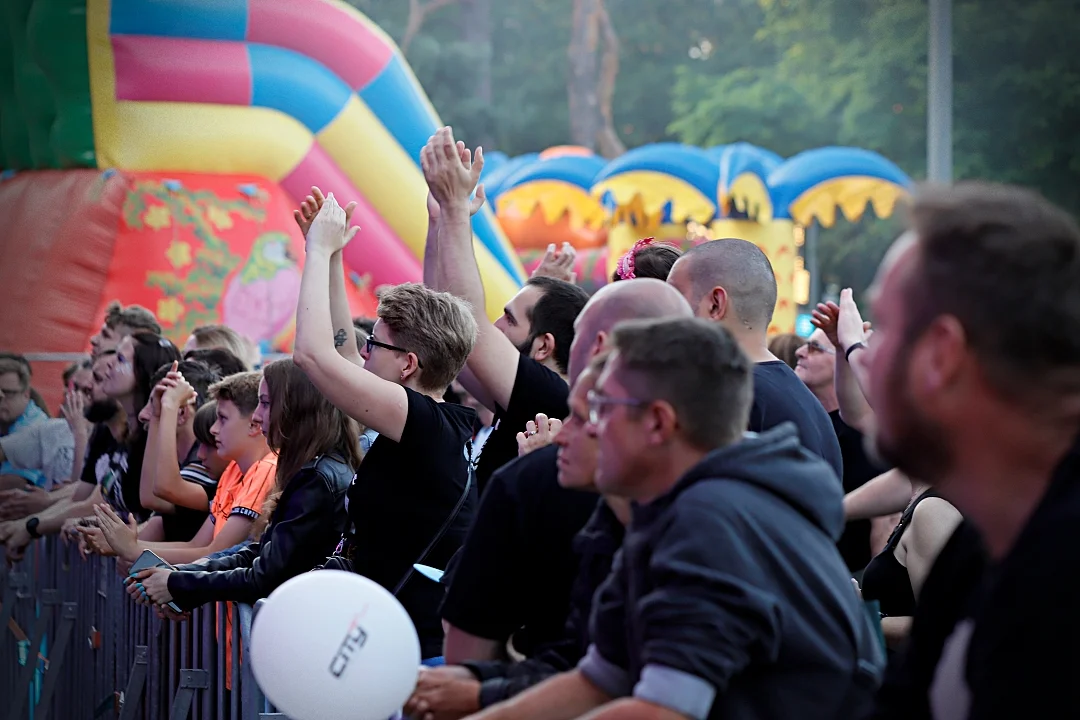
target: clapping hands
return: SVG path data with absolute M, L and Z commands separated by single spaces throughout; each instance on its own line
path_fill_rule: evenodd
M 421 152 L 421 165 L 432 199 L 439 209 L 439 214 L 452 213 L 462 215 L 476 213 L 485 199 L 482 187 L 477 187 L 484 164 L 482 148 L 478 147 L 474 155 L 463 143 L 456 142 L 450 127 L 443 127 L 431 138 Z M 475 188 L 477 192 L 476 199 L 469 201 Z M 430 202 L 428 206 L 430 212 L 433 206 Z

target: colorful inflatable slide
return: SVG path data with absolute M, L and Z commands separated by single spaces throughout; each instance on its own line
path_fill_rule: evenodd
M 5 259 L 0 275 L 9 293 L 4 309 L 18 309 L 17 323 L 0 328 L 0 347 L 25 351 L 83 350 L 109 298 L 141 303 L 157 310 L 177 341 L 192 324 L 223 319 L 223 306 L 203 286 L 225 273 L 223 294 L 234 276 L 243 277 L 257 243 L 264 255 L 278 233 L 274 255 L 296 275 L 303 250 L 285 207 L 293 205 L 315 184 L 360 203 L 353 220 L 364 229 L 344 257 L 359 287 L 355 302 L 385 284 L 420 280 L 426 218 L 418 151 L 441 122 L 391 39 L 360 12 L 335 0 L 9 0 L 0 13 L 9 32 L 0 33 L 0 189 L 0 208 L 6 220 L 0 243 Z M 522 265 L 488 209 L 474 217 L 475 246 L 491 314 L 497 314 L 524 279 Z M 286 349 L 291 335 L 275 323 L 238 327 L 274 350 Z M 216 268 L 217 275 L 193 275 L 192 266 L 222 251 L 222 242 L 236 258 Z M 265 284 L 283 308 L 295 295 L 294 281 Z M 148 228 L 171 237 L 164 244 L 136 240 Z M 177 277 L 165 283 L 158 274 L 164 260 Z M 41 219 L 60 213 L 66 222 Z

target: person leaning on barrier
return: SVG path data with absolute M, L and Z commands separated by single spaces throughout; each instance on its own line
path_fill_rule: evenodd
M 209 601 L 233 601 L 253 604 L 290 578 L 311 569 L 330 555 L 349 522 L 344 503 L 345 493 L 360 463 L 358 424 L 324 398 L 292 359 L 283 359 L 266 365 L 259 393 L 259 405 L 253 418 L 263 429 L 268 445 L 279 454 L 274 488 L 264 504 L 260 522 L 266 529 L 255 528 L 259 540 L 232 554 L 194 564 L 180 565 L 173 571 L 159 568 L 146 570 L 136 575 L 128 590 L 137 599 L 143 598 L 160 606 L 173 601 L 186 611 Z M 118 518 L 105 518 L 103 522 L 116 523 Z

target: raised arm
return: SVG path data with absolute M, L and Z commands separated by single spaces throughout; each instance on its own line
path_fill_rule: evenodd
M 161 398 L 160 417 L 157 424 L 157 437 L 150 436 L 157 446 L 156 466 L 152 478 L 152 494 L 161 502 L 206 512 L 208 505 L 208 496 L 204 488 L 183 478 L 180 471 L 176 441 L 178 418 L 181 407 L 193 408 L 197 392 L 178 373 L 176 377 L 167 377 L 168 385 Z
M 825 332 L 836 351 L 834 380 L 841 419 L 850 426 L 865 433 L 873 416 L 873 412 L 857 380 L 846 353 L 846 348 L 839 335 L 839 328 L 841 309 L 835 302 L 818 304 L 812 315 L 812 323 Z M 851 359 L 855 360 L 860 350 L 856 350 Z
M 339 354 L 354 364 L 363 367 L 363 360 L 356 346 L 351 314 L 347 297 L 343 253 L 339 250 L 331 255 L 329 273 L 329 297 L 334 344 Z M 306 197 L 300 209 L 294 211 L 294 218 L 306 239 L 310 226 L 325 200 L 324 196 L 318 187 L 312 186 L 310 195 Z M 347 227 L 356 203 L 349 203 L 345 208 Z
M 431 138 L 421 154 L 421 162 L 430 191 L 440 209 L 438 240 L 438 275 L 441 290 L 452 293 L 470 304 L 479 329 L 477 341 L 467 363 L 468 368 L 493 402 L 504 408 L 508 405 L 513 389 L 520 354 L 508 338 L 491 324 L 485 314 L 485 293 L 474 252 L 470 216 L 470 196 L 477 185 L 483 166 L 482 148 L 477 149 L 475 162 L 471 162 L 469 151 L 459 152 L 449 127 L 440 130 Z
M 347 360 L 335 351 L 329 299 L 325 289 L 329 281 L 330 259 L 358 232 L 356 227 L 346 232 L 345 211 L 338 204 L 331 193 L 311 225 L 307 238 L 307 257 L 303 273 L 297 311 L 294 359 L 320 392 L 337 407 L 367 427 L 398 442 L 403 432 L 408 412 L 408 399 L 403 386 L 382 379 Z

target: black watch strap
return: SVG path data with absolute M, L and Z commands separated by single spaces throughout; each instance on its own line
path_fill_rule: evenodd
M 845 351 L 844 356 L 845 356 L 845 360 L 849 360 L 851 355 L 856 351 L 861 349 L 865 349 L 866 345 L 862 342 L 858 341 L 849 346 Z
M 28 519 L 25 524 L 26 529 L 31 538 L 40 538 L 41 536 L 38 531 L 38 526 L 41 519 L 35 516 Z

